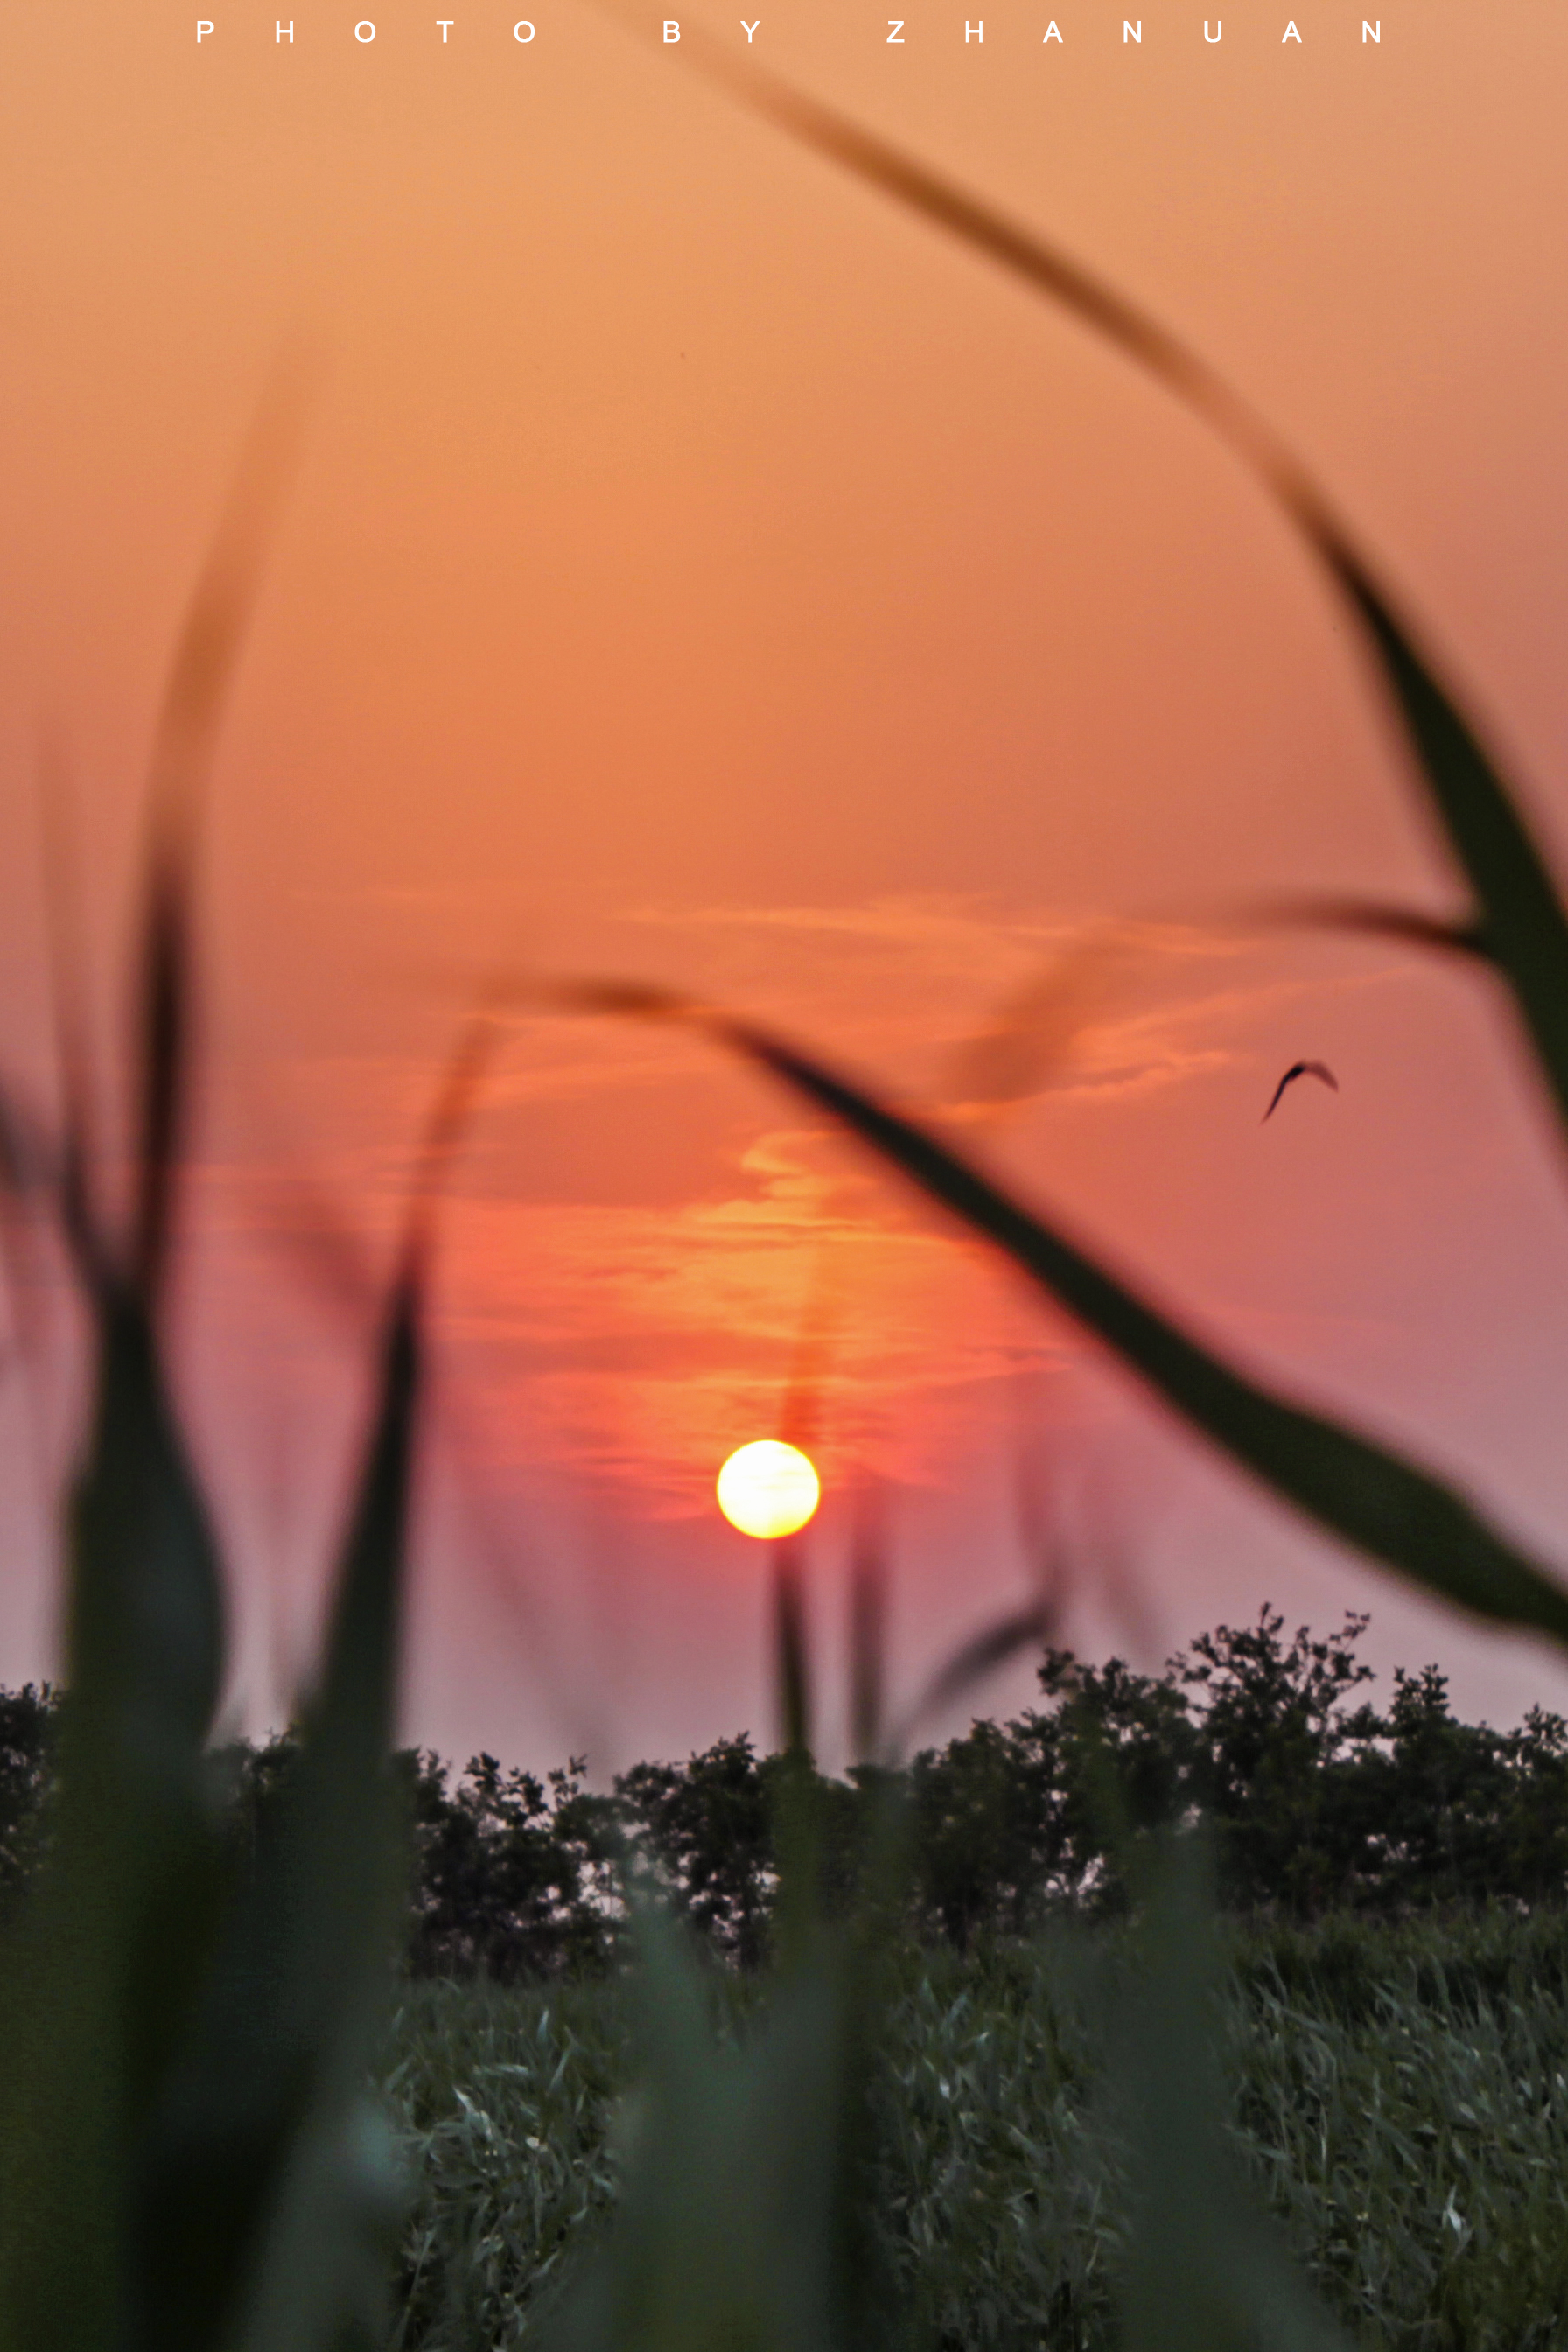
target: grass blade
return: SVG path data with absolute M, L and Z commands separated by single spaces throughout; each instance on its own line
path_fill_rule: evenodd
M 1042 1647 L 1051 1630 L 1051 1614 L 1043 1601 L 1005 1613 L 965 1641 L 934 1673 L 922 1693 L 909 1710 L 890 1748 L 895 1758 L 907 1748 L 916 1728 L 1026 1649 Z
M 621 2196 L 608 2238 L 581 2271 L 543 2338 L 552 2352 L 822 2352 L 868 2339 L 846 2323 L 854 2284 L 846 2276 L 845 2179 L 856 2086 L 848 2058 L 846 1973 L 821 1942 L 777 1984 L 764 2015 L 728 2049 L 716 2036 L 700 1965 L 663 1918 L 641 1921 L 642 2113 L 625 2164 Z
M 389 1770 L 410 1466 L 418 1386 L 417 1297 L 406 1284 L 395 1295 L 381 1357 L 374 1424 L 342 1559 L 323 1674 L 301 1727 L 300 1752 L 237 1895 L 199 2012 L 167 2090 L 140 2181 L 137 2242 L 142 2252 L 135 2342 L 148 2352 L 187 2352 L 230 2341 L 253 2352 L 317 2352 L 369 2329 L 364 2275 L 387 2200 L 383 2168 L 355 2157 L 361 2088 L 373 2049 L 400 1895 L 397 1805 Z
M 849 1724 L 851 1758 L 856 1763 L 874 1764 L 881 1755 L 886 1704 L 886 1662 L 889 1579 L 881 1514 L 875 1493 L 868 1487 L 862 1492 L 855 1526 L 849 1571 Z
M 469 1025 L 445 1075 L 421 1142 L 408 1227 L 379 1353 L 372 1429 L 340 1566 L 321 1677 L 303 1713 L 298 1757 L 232 1915 L 202 2011 L 171 2088 L 144 2175 L 142 2240 L 148 2249 L 142 2315 L 143 2352 L 195 2352 L 218 2341 L 251 2352 L 329 2352 L 377 2340 L 397 2192 L 383 2126 L 363 2095 L 381 2022 L 405 1892 L 402 1806 L 392 1771 L 413 1462 L 421 1389 L 421 1307 L 436 1188 L 460 1134 L 496 1033 L 482 1015 Z
M 1155 1878 L 1143 1938 L 1144 1976 L 1131 2006 L 1119 2055 L 1132 2120 L 1131 2143 L 1136 2203 L 1124 2288 L 1124 2352 L 1349 2352 L 1348 2341 L 1320 2309 L 1293 2268 L 1282 2233 L 1251 2203 L 1226 2139 L 1215 2041 L 1220 1970 L 1213 1915 L 1201 1883 L 1194 1840 L 1168 1849 Z
M 62 1082 L 68 1133 L 55 1187 L 93 1318 L 96 1356 L 88 1442 L 68 1509 L 67 1682 L 57 1808 L 49 1853 L 6 1986 L 11 2066 L 0 2111 L 7 2224 L 0 2248 L 0 2345 L 99 2346 L 135 2340 L 141 2255 L 136 2207 L 168 2071 L 185 2034 L 216 1937 L 227 1870 L 207 1748 L 226 1661 L 224 1598 L 216 1539 L 172 1407 L 155 1328 L 154 1302 L 165 1252 L 189 1066 L 191 822 L 253 592 L 261 529 L 270 507 L 274 419 L 264 418 L 199 585 L 172 670 L 154 749 L 141 986 L 136 1199 L 129 1273 L 118 1265 L 94 1223 L 83 1161 L 87 1140 L 80 1054 L 68 1012 L 62 1013 Z
M 1563 1122 L 1568 1125 L 1568 915 L 1513 791 L 1414 638 L 1323 493 L 1265 422 L 1190 347 L 1071 257 L 918 161 L 691 27 L 683 27 L 681 57 L 752 110 L 998 266 L 1076 318 L 1175 395 L 1226 442 L 1290 519 L 1361 625 L 1441 829 L 1475 893 L 1479 914 Z
M 1421 656 L 1361 557 L 1337 530 L 1324 523 L 1311 537 L 1364 625 L 1403 720 L 1407 738 L 1449 841 L 1476 894 L 1479 929 L 1507 982 L 1563 1119 L 1568 1120 L 1568 915 L 1519 803 L 1455 700 Z
M 294 457 L 302 414 L 301 380 L 292 369 L 280 373 L 257 415 L 236 470 L 228 499 L 181 629 L 155 731 L 149 779 L 148 854 L 141 1013 L 141 1126 L 132 1261 L 144 1286 L 155 1286 L 166 1254 L 173 1176 L 177 1158 L 188 1047 L 191 877 L 200 815 L 219 730 L 258 592 L 267 539 Z
M 224 1865 L 205 1751 L 221 1685 L 224 1649 L 223 1593 L 208 1517 L 174 1422 L 145 1305 L 136 1294 L 110 1286 L 97 1298 L 100 1359 L 89 1449 L 71 1500 L 68 1678 L 58 1807 L 48 1857 L 5 1986 L 8 2066 L 0 2109 L 7 2224 L 0 2252 L 0 2346 L 94 2347 L 123 2339 L 132 2188 L 165 2069 L 183 2034 L 216 1930 Z
M 1551 1572 L 1489 1524 L 1463 1496 L 1427 1471 L 1324 1416 L 1305 1410 L 1234 1369 L 1055 1227 L 1031 1213 L 938 1139 L 812 1057 L 755 1025 L 703 1014 L 671 1001 L 666 1016 L 698 1021 L 728 1047 L 774 1074 L 847 1127 L 926 1193 L 1005 1252 L 1032 1279 L 1100 1338 L 1187 1423 L 1325 1528 L 1431 1591 L 1488 1620 L 1535 1630 L 1568 1643 L 1568 1595 Z
M 1351 894 L 1279 894 L 1254 910 L 1255 918 L 1273 927 L 1302 928 L 1384 939 L 1393 942 L 1462 955 L 1493 963 L 1496 960 L 1489 934 L 1479 921 L 1455 921 L 1396 904 Z

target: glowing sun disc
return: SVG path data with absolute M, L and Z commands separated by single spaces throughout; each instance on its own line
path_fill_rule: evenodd
M 811 1518 L 820 1499 L 820 1481 L 809 1458 L 796 1447 L 779 1441 L 759 1440 L 742 1446 L 726 1460 L 717 1478 L 717 1497 L 725 1517 L 739 1530 L 759 1539 L 776 1538 L 794 1533 Z

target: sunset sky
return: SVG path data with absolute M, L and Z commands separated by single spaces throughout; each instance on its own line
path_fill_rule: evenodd
M 182 1397 L 237 1567 L 237 1708 L 277 1722 L 307 1661 L 363 1392 L 366 1339 L 422 1108 L 476 986 L 496 972 L 615 973 L 670 982 L 769 1018 L 931 1110 L 954 1100 L 963 1046 L 1055 960 L 1076 958 L 1059 1049 L 1030 1099 L 973 1148 L 1247 1361 L 1446 1465 L 1568 1570 L 1568 1170 L 1499 1007 L 1472 974 L 1268 929 L 1258 904 L 1281 890 L 1350 889 L 1457 902 L 1353 640 L 1277 515 L 1202 428 L 1075 326 L 702 85 L 647 14 L 542 0 L 527 46 L 499 10 L 436 23 L 400 0 L 356 43 L 353 12 L 295 0 L 291 45 L 251 0 L 183 15 L 119 0 L 27 0 L 9 16 L 0 105 L 2 880 L 0 1065 L 47 1100 L 50 1062 L 38 812 L 41 745 L 71 776 L 100 1080 L 111 1099 L 147 746 L 172 644 L 248 422 L 282 351 L 321 355 L 303 443 L 223 741 L 203 862 L 204 1081 L 176 1324 Z M 1046 1543 L 1072 1569 L 1064 1638 L 1155 1663 L 1198 1628 L 1273 1601 L 1320 1624 L 1366 1605 L 1377 1660 L 1447 1664 L 1462 1705 L 1510 1718 L 1537 1696 L 1568 1711 L 1568 1671 L 1534 1649 L 1487 1640 L 1326 1547 L 1181 1438 L 1091 1347 L 789 1100 L 689 1037 L 520 1013 L 475 1126 L 444 1224 L 406 1726 L 412 1738 L 536 1763 L 586 1749 L 596 1774 L 770 1720 L 763 1552 L 719 1519 L 712 1479 L 732 1445 L 775 1433 L 803 1328 L 820 1328 L 821 1508 L 807 1564 L 837 1755 L 844 1563 L 858 1496 L 877 1494 L 893 1559 L 893 1679 L 909 1692 L 951 1643 L 1020 1596 Z M 1360 6 L 1246 5 L 1218 19 L 1152 0 L 1136 46 L 1097 0 L 1037 10 L 928 5 L 896 48 L 868 9 L 798 0 L 759 24 L 752 53 L 1038 226 L 1180 330 L 1257 403 L 1325 481 L 1470 694 L 1568 873 L 1567 19 L 1555 0 L 1392 0 L 1368 45 Z M 48 1670 L 56 1605 L 45 1506 L 70 1448 L 69 1349 L 5 1384 L 0 1681 Z M 1259 1120 L 1280 1071 L 1305 1054 L 1338 1073 Z M 1024 1665 L 973 1704 L 1026 1701 Z

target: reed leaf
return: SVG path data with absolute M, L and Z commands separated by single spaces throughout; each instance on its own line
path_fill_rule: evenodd
M 407 1224 L 378 1357 L 372 1427 L 340 1564 L 322 1668 L 298 1729 L 298 1752 L 237 1891 L 189 2042 L 171 2079 L 145 2173 L 139 2242 L 147 2250 L 146 2351 L 337 2352 L 381 2341 L 387 2266 L 402 2199 L 384 2123 L 363 2092 L 381 2028 L 405 1893 L 405 1823 L 392 1772 L 413 1467 L 421 1383 L 421 1307 L 437 1192 L 474 1100 L 496 1030 L 483 1013 L 468 1026 L 444 1073 L 421 1139 Z
M 1430 809 L 1475 894 L 1478 914 L 1563 1121 L 1568 1124 L 1568 914 L 1513 789 L 1426 655 L 1321 489 L 1264 420 L 1190 346 L 1069 256 L 925 164 L 689 26 L 683 29 L 680 57 L 752 111 L 1022 281 L 1110 343 L 1180 400 L 1224 441 L 1269 492 L 1320 562 L 1340 597 L 1359 622 L 1377 674 L 1401 725 Z
M 68 1509 L 67 1705 L 47 1858 L 2 1980 L 10 2063 L 0 2089 L 0 2347 L 52 2345 L 74 2352 L 332 2352 L 375 2338 L 389 2235 L 388 2170 L 363 2096 L 401 1892 L 390 1758 L 409 1463 L 417 1387 L 418 1251 L 411 1243 L 383 1349 L 378 1412 L 343 1566 L 321 1687 L 305 1724 L 291 1786 L 249 1858 L 236 1844 L 209 1746 L 225 1670 L 225 1611 L 217 1546 L 169 1395 L 155 1318 L 170 1242 L 191 1067 L 191 905 L 195 830 L 214 741 L 251 607 L 285 435 L 276 406 L 264 412 L 180 638 L 153 755 L 139 988 L 136 1192 L 127 1252 L 98 1230 L 81 1161 L 86 1119 L 78 1055 L 67 1052 L 67 1145 L 53 1156 L 52 1184 L 91 1315 L 96 1360 L 86 1446 Z
M 948 1708 L 1025 1649 L 1040 1649 L 1048 1638 L 1053 1619 L 1046 1602 L 1037 1601 L 1001 1615 L 969 1637 L 939 1666 L 904 1717 L 889 1752 L 896 1759 L 910 1743 L 918 1727 Z
M 1134 2203 L 1123 2289 L 1124 2352 L 1346 2352 L 1347 2339 L 1321 2309 L 1294 2268 L 1281 2232 L 1255 2205 L 1240 2178 L 1226 2126 L 1222 2074 L 1215 2051 L 1222 1970 L 1199 1841 L 1188 1839 L 1167 1847 L 1156 1870 L 1141 1944 L 1142 1975 L 1120 2021 L 1117 2046 L 1123 2094 L 1130 2113 Z
M 60 1790 L 46 1866 L 7 1968 L 3 2013 L 10 2058 L 0 2095 L 4 2231 L 0 2237 L 0 2347 L 89 2347 L 124 2340 L 132 2248 L 133 2183 L 160 2092 L 214 1937 L 224 1877 L 206 1747 L 220 1688 L 224 1606 L 209 1518 L 174 1421 L 145 1307 L 136 1293 L 110 1286 L 98 1297 L 99 1364 L 88 1454 L 69 1507 L 68 1694 L 62 1737 Z
M 87 1294 L 95 1352 L 86 1445 L 67 1510 L 66 1705 L 58 1793 L 48 1857 L 9 1969 L 5 2021 L 13 2060 L 0 2100 L 5 2228 L 0 2239 L 0 2346 L 98 2347 L 137 2340 L 143 2241 L 136 2222 L 142 2177 L 163 2094 L 217 1934 L 227 1874 L 208 1747 L 225 1670 L 225 1604 L 216 1541 L 169 1398 L 153 1315 L 170 1227 L 189 1063 L 191 826 L 254 594 L 260 519 L 269 498 L 256 462 L 244 467 L 176 650 L 154 753 L 133 1072 L 140 1149 L 130 1266 L 95 1227 L 79 1160 L 81 1104 L 69 1101 L 79 1073 L 65 1072 L 72 1130 L 58 1163 L 58 1203 Z
M 856 2289 L 845 2273 L 851 2100 L 859 2084 L 848 2035 L 849 1979 L 837 1952 L 821 1938 L 775 1985 L 764 2014 L 731 2040 L 716 2032 L 709 1983 L 668 1921 L 653 1915 L 640 1921 L 637 1984 L 642 2081 L 636 2105 L 624 2118 L 625 2165 L 619 2206 L 606 2243 L 584 2267 L 543 2339 L 550 2352 L 828 2352 L 868 2340 L 849 2324 Z
M 417 1290 L 400 1283 L 382 1347 L 373 1429 L 339 1575 L 323 1671 L 300 1726 L 299 1752 L 233 1901 L 191 2035 L 171 2076 L 143 2173 L 138 2242 L 145 2251 L 145 2347 L 178 2352 L 233 2344 L 247 2352 L 309 2352 L 375 2340 L 388 2235 L 397 2211 L 395 2183 L 378 2122 L 363 2100 L 363 2083 L 375 2043 L 403 1887 L 398 1804 L 390 1772 L 411 1459 L 418 1390 Z
M 1436 917 L 1422 910 L 1359 895 L 1341 893 L 1280 893 L 1253 908 L 1254 918 L 1273 928 L 1300 928 L 1368 937 L 1492 962 L 1496 961 L 1489 934 L 1480 922 Z
M 1237 1369 L 1193 1336 L 1057 1226 L 1026 1209 L 944 1141 L 813 1056 L 760 1026 L 703 1010 L 687 1000 L 617 984 L 554 991 L 556 1001 L 693 1024 L 819 1106 L 937 1202 L 1002 1250 L 1036 1283 L 1112 1349 L 1176 1413 L 1237 1463 L 1331 1533 L 1430 1591 L 1484 1619 L 1568 1640 L 1568 1595 L 1552 1572 L 1493 1527 L 1462 1494 L 1431 1472 L 1330 1418 L 1306 1409 Z
M 195 1004 L 190 982 L 190 917 L 195 853 L 217 740 L 257 602 L 268 540 L 298 446 L 303 414 L 303 375 L 297 363 L 279 370 L 255 417 L 179 635 L 154 733 L 150 772 L 140 1016 L 140 1144 L 132 1258 L 143 1285 L 154 1288 L 165 1258 L 190 1054 L 187 1030 Z

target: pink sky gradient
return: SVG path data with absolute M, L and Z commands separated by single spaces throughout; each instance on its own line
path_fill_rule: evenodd
M 344 20 L 302 17 L 288 54 L 247 15 L 197 51 L 187 19 L 36 5 L 18 14 L 0 107 L 7 528 L 0 546 L 5 1066 L 47 1087 L 36 778 L 46 732 L 75 775 L 102 1063 L 111 1055 L 146 740 L 178 616 L 268 366 L 302 328 L 325 368 L 223 745 L 204 868 L 205 1066 L 178 1331 L 183 1398 L 232 1539 L 241 1623 L 236 1703 L 275 1721 L 308 1648 L 357 1412 L 370 1302 L 434 1073 L 474 984 L 496 969 L 622 972 L 686 986 L 782 1023 L 929 1109 L 962 1092 L 956 1056 L 1008 996 L 1117 915 L 1134 945 L 1089 964 L 1065 1045 L 1025 1105 L 973 1147 L 1251 1362 L 1447 1465 L 1568 1566 L 1568 1213 L 1563 1160 L 1495 1004 L 1473 975 L 1268 931 L 1248 910 L 1287 887 L 1453 896 L 1344 624 L 1258 494 L 1191 422 L 1074 328 L 735 110 L 591 8 L 554 6 L 527 52 L 478 17 L 441 53 L 406 10 L 356 50 Z M 1532 1648 L 1487 1640 L 1339 1557 L 1173 1437 L 1081 1339 L 785 1098 L 686 1037 L 520 1013 L 475 1128 L 445 1225 L 435 1333 L 438 1376 L 408 1690 L 411 1735 L 537 1762 L 587 1747 L 599 1770 L 768 1721 L 762 1556 L 718 1520 L 710 1484 L 724 1453 L 777 1421 L 804 1318 L 828 1300 L 815 1593 L 831 1686 L 856 1492 L 874 1478 L 896 1530 L 895 1668 L 902 1686 L 1026 1580 L 1020 1482 L 1079 1565 L 1068 1637 L 1158 1657 L 1217 1615 L 1373 1607 L 1377 1658 L 1447 1664 L 1468 1706 L 1568 1706 L 1568 1675 Z M 1250 8 L 1215 49 L 1164 6 L 1132 55 L 1075 9 L 1048 53 L 1011 13 L 976 50 L 936 11 L 893 56 L 866 20 L 812 3 L 763 24 L 767 58 L 1040 226 L 1184 331 L 1268 413 L 1328 482 L 1471 688 L 1568 872 L 1568 495 L 1564 19 L 1529 0 L 1497 23 L 1449 0 L 1386 11 L 1375 52 L 1355 39 L 1361 11 L 1315 13 L 1299 53 Z M 67 1357 L 34 1408 L 9 1381 L 0 1676 L 46 1669 L 54 1603 L 39 1500 L 68 1449 Z M 1306 1053 L 1340 1075 L 1258 1123 L 1280 1070 Z

